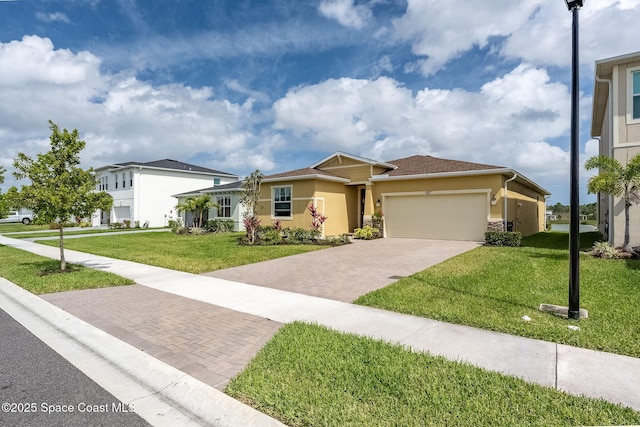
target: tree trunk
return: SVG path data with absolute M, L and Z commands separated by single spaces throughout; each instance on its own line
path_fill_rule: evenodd
M 630 212 L 630 208 L 631 204 L 627 198 L 625 198 L 625 228 L 624 241 L 622 250 L 625 252 L 631 252 L 630 239 L 630 218 L 629 220 Z
M 59 244 L 60 254 L 61 268 L 60 266 L 61 271 L 65 271 L 66 269 L 66 262 L 64 254 L 63 233 L 64 235 L 63 228 L 63 223 L 59 223 L 60 226 L 59 231 Z

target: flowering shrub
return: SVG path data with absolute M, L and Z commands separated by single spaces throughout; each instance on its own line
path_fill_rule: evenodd
M 248 215 L 244 217 L 243 221 L 249 242 L 252 244 L 256 243 L 257 234 L 260 222 L 259 218 L 255 216 L 248 216 Z
M 320 230 L 323 224 L 327 219 L 327 217 L 317 211 L 317 206 L 316 208 L 313 204 L 311 205 L 310 205 L 308 209 L 312 217 L 312 219 L 311 226 L 313 230 Z

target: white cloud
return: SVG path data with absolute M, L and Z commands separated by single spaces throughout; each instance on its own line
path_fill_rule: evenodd
M 372 19 L 372 13 L 370 8 L 365 5 L 354 5 L 354 0 L 323 0 L 320 4 L 318 8 L 321 14 L 331 19 L 334 19 L 344 26 L 359 29 L 365 26 Z
M 582 64 L 592 67 L 595 60 L 633 52 L 638 50 L 635 25 L 640 17 L 640 0 L 599 0 L 585 2 L 585 6 L 579 11 L 580 51 L 580 59 Z M 522 59 L 536 64 L 562 66 L 570 66 L 571 56 L 571 32 L 572 18 L 562 1 L 547 1 L 532 18 L 515 31 L 504 44 L 501 53 L 508 57 Z
M 414 94 L 395 80 L 383 77 L 373 81 L 349 79 L 329 80 L 316 85 L 294 89 L 274 104 L 276 128 L 290 133 L 312 149 L 329 152 L 338 149 L 382 160 L 389 160 L 415 154 L 429 154 L 439 157 L 466 160 L 517 168 L 530 177 L 563 174 L 568 162 L 568 153 L 546 141 L 567 133 L 569 123 L 569 95 L 566 86 L 551 82 L 546 71 L 524 64 L 507 74 L 484 85 L 479 93 L 460 90 L 443 90 L 426 88 Z
M 42 22 L 48 23 L 55 22 L 60 22 L 69 23 L 71 22 L 67 15 L 60 12 L 50 13 L 36 12 L 36 19 Z
M 0 88 L 4 99 L 0 106 L 1 164 L 11 170 L 11 160 L 20 151 L 32 156 L 47 149 L 49 132 L 47 121 L 51 119 L 62 127 L 78 129 L 87 146 L 82 155 L 84 165 L 97 167 L 111 162 L 132 161 L 148 161 L 163 158 L 173 158 L 186 161 L 195 156 L 204 154 L 217 160 L 209 166 L 220 170 L 241 165 L 245 168 L 260 167 L 267 169 L 274 167 L 270 152 L 257 149 L 261 141 L 253 132 L 252 127 L 254 120 L 251 100 L 242 105 L 223 99 L 214 99 L 212 88 L 193 88 L 183 84 L 153 85 L 127 73 L 107 74 L 100 71 L 100 59 L 87 52 L 74 53 L 68 50 L 55 49 L 50 39 L 29 36 L 20 41 L 0 43 Z
M 423 74 L 428 75 L 435 73 L 449 61 L 475 46 L 484 47 L 492 36 L 508 36 L 525 24 L 530 17 L 546 0 L 533 0 L 525 2 L 515 2 L 511 0 L 477 0 L 470 4 L 455 5 L 441 0 L 409 0 L 406 14 L 394 22 L 397 38 L 411 41 L 413 54 L 427 58 L 419 60 L 417 64 Z

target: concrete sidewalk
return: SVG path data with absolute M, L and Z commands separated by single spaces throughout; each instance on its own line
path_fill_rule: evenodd
M 575 394 L 601 398 L 640 410 L 640 359 L 582 349 L 446 323 L 290 292 L 175 271 L 71 251 L 66 251 L 67 261 L 125 276 L 144 286 L 240 312 L 283 323 L 297 320 L 321 324 L 343 332 L 354 333 L 408 346 L 415 350 L 443 356 L 452 360 L 465 361 L 490 370 L 519 377 L 531 382 L 555 388 Z M 0 236 L 0 244 L 14 247 L 56 259 L 58 249 Z

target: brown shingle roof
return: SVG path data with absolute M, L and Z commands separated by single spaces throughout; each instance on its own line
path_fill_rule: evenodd
M 462 161 L 443 159 L 425 155 L 417 155 L 386 162 L 397 166 L 397 168 L 388 172 L 389 177 L 390 176 L 422 175 L 426 174 L 482 170 L 499 169 L 503 169 L 503 167 Z

